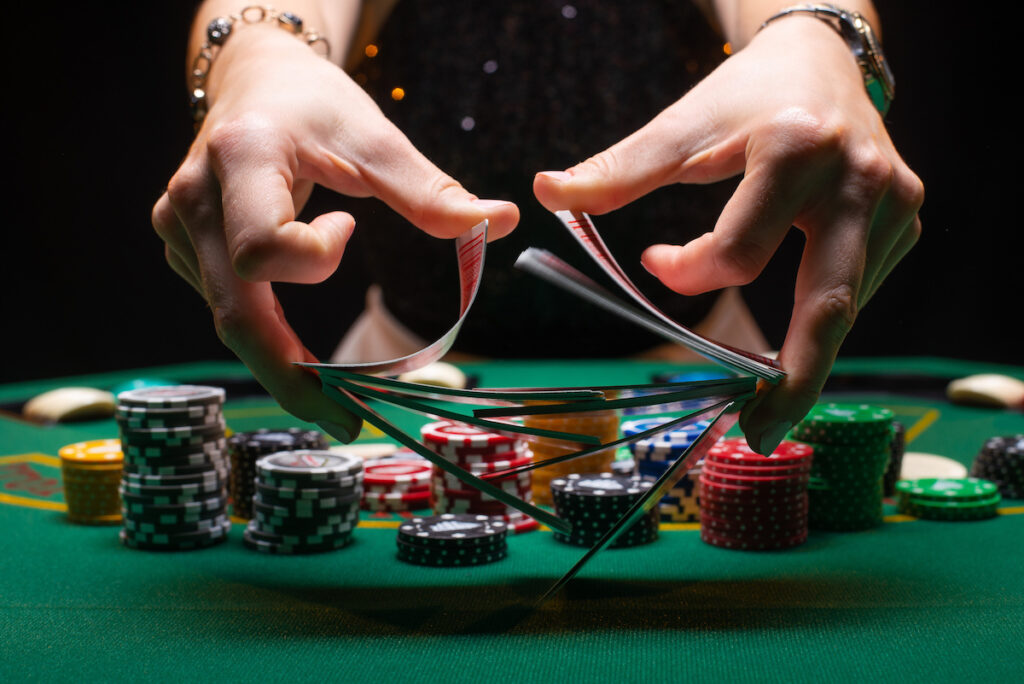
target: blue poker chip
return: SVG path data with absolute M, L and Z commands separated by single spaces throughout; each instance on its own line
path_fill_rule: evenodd
M 669 442 L 681 441 L 684 434 L 690 442 L 711 424 L 704 420 L 692 423 L 680 424 L 665 432 L 646 438 L 645 440 Z M 674 419 L 673 417 L 654 417 L 627 421 L 622 424 L 621 429 L 624 436 L 631 437 L 660 426 Z

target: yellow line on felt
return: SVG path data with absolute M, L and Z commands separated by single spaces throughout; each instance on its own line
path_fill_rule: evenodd
M 59 458 L 36 452 L 38 453 L 30 453 L 6 456 L 0 457 L 0 464 L 13 463 L 33 462 L 38 464 L 57 468 L 61 468 L 61 462 Z
M 905 432 L 905 442 L 909 444 L 911 442 L 938 420 L 941 414 L 937 409 L 928 409 L 918 421 Z
M 0 493 L 0 503 L 5 503 L 25 507 L 63 512 L 67 511 L 66 503 L 32 499 Z
M 1015 507 L 1011 507 L 1001 508 L 997 510 L 1000 515 L 1011 515 L 1024 514 L 1024 506 L 1016 506 Z

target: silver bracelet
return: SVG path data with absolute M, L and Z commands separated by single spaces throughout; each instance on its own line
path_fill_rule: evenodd
M 305 30 L 302 19 L 292 13 L 279 11 L 269 6 L 249 5 L 238 13 L 213 19 L 207 26 L 205 40 L 192 64 L 190 104 L 196 130 L 200 127 L 207 113 L 207 96 L 205 90 L 205 84 L 215 58 L 231 34 L 237 22 L 245 24 L 273 23 L 298 36 L 317 53 L 326 58 L 330 56 L 330 46 L 327 39 L 314 30 Z

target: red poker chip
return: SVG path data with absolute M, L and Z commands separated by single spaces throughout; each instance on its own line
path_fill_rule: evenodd
M 448 421 L 438 421 L 424 425 L 421 429 L 421 436 L 424 442 L 442 445 L 447 445 L 461 447 L 487 447 L 491 448 L 513 444 L 518 440 L 506 434 L 486 431 L 470 425 Z
M 802 483 L 805 487 L 809 480 L 809 473 L 795 475 L 779 476 L 733 475 L 725 473 L 718 473 L 706 463 L 700 478 L 704 481 L 720 484 L 758 487 L 762 485 L 770 486 L 797 485 Z
M 706 500 L 717 501 L 721 503 L 739 503 L 756 504 L 775 503 L 779 504 L 807 499 L 807 489 L 793 490 L 771 491 L 753 489 L 749 490 L 739 487 L 728 489 L 722 489 L 734 486 L 705 482 L 701 482 L 701 502 Z
M 378 494 L 383 493 L 398 492 L 407 493 L 430 491 L 430 483 L 425 484 L 411 485 L 374 485 L 364 486 L 364 492 Z
M 811 460 L 813 456 L 813 448 L 806 444 L 784 440 L 770 457 L 758 454 L 752 450 L 743 438 L 723 438 L 711 448 L 704 460 L 720 460 L 737 461 L 745 465 L 762 465 L 766 466 L 799 463 Z
M 505 455 L 492 461 L 483 461 L 469 462 L 463 465 L 464 468 L 475 474 L 480 475 L 518 468 L 528 465 L 533 461 L 531 456 L 522 452 L 504 452 Z
M 701 528 L 700 533 L 700 538 L 704 542 L 717 547 L 739 550 L 780 550 L 794 547 L 806 542 L 809 533 L 805 530 L 794 535 L 771 538 L 743 538 L 735 535 L 721 534 L 709 529 Z
M 768 537 L 789 536 L 807 528 L 808 520 L 807 515 L 776 520 L 767 520 L 763 518 L 737 518 L 712 515 L 703 511 L 700 522 L 702 527 L 707 527 L 720 532 L 730 534 L 742 538 L 747 538 L 751 536 Z
M 364 462 L 364 485 L 387 485 L 404 484 L 409 485 L 428 484 L 431 473 L 431 465 L 428 461 L 422 460 L 413 461 L 381 460 L 373 460 Z
M 746 465 L 739 461 L 729 460 L 706 459 L 703 465 L 717 472 L 740 475 L 782 476 L 809 473 L 811 469 L 810 462 L 800 464 L 784 465 Z
M 741 476 L 737 475 L 731 477 L 709 476 L 707 469 L 700 474 L 700 487 L 707 485 L 715 489 L 720 489 L 725 493 L 730 493 L 741 495 L 765 496 L 769 497 L 800 493 L 807 490 L 808 477 L 798 478 L 785 477 L 777 479 L 740 479 Z
M 483 478 L 489 484 L 507 490 L 511 487 L 530 487 L 532 482 L 532 476 L 530 472 L 523 473 L 505 478 Z M 431 483 L 437 486 L 442 486 L 446 488 L 459 489 L 473 488 L 472 487 L 454 475 L 441 470 L 432 476 Z M 479 474 L 473 474 L 479 478 Z
M 807 514 L 809 507 L 807 497 L 781 501 L 782 502 L 771 501 L 759 503 L 734 503 L 720 501 L 714 498 L 708 498 L 702 497 L 700 504 L 700 509 L 717 516 L 754 516 L 783 517 Z
M 412 501 L 420 499 L 428 499 L 430 494 L 429 490 L 423 490 L 411 492 L 386 492 L 380 493 L 364 492 L 363 496 L 363 500 L 368 501 Z

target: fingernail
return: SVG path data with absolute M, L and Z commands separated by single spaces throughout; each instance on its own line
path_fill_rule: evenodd
M 329 421 L 316 421 L 316 424 L 324 431 L 342 443 L 349 443 L 357 436 L 352 434 L 352 430 L 345 426 Z
M 767 456 L 773 453 L 783 440 L 794 424 L 787 422 L 782 422 L 771 426 L 762 433 L 759 446 L 758 453 Z
M 640 260 L 641 264 L 645 270 L 649 273 L 654 274 L 649 265 L 648 262 L 647 249 L 641 255 Z
M 538 174 L 559 182 L 569 181 L 572 177 L 569 173 L 562 171 L 543 171 L 538 173 Z
M 477 207 L 483 209 L 488 209 L 501 206 L 514 204 L 511 202 L 502 200 L 486 199 L 476 199 L 471 202 Z

